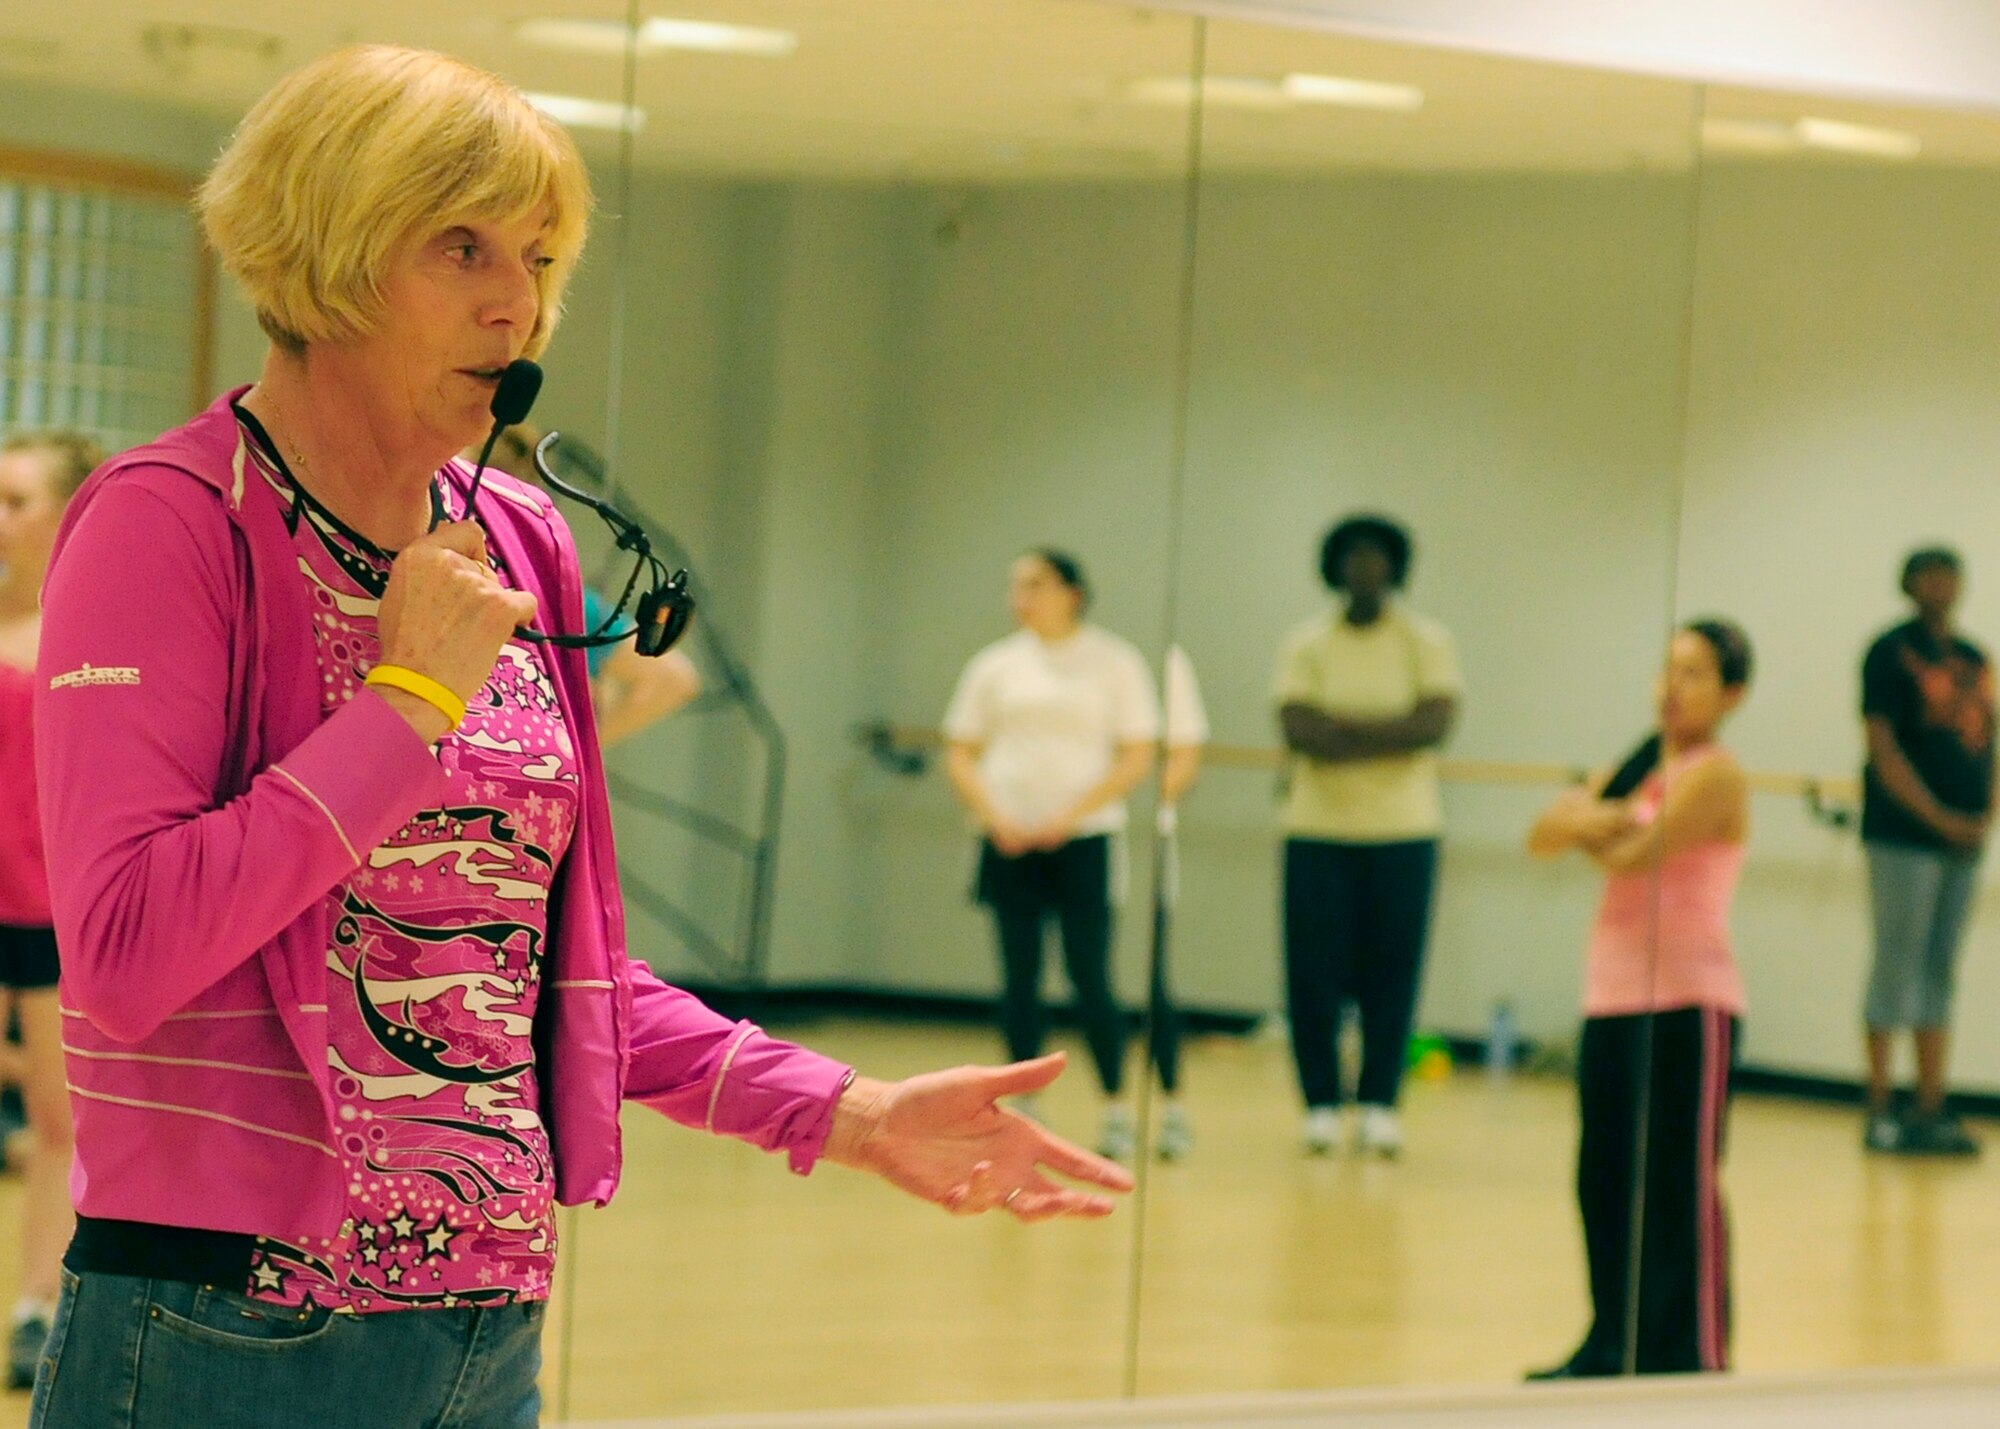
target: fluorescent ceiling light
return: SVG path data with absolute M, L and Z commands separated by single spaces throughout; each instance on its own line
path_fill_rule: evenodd
M 1707 149 L 1761 155 L 1794 154 L 1809 148 L 1885 159 L 1914 159 L 1921 151 L 1921 141 L 1916 135 L 1901 131 L 1811 117 L 1794 121 L 1718 118 L 1704 120 L 1701 140 Z
M 1384 84 L 1323 75 L 1293 74 L 1280 80 L 1251 76 L 1210 75 L 1198 81 L 1177 75 L 1136 80 L 1123 87 L 1126 97 L 1136 102 L 1186 107 L 1199 95 L 1205 107 L 1276 112 L 1307 104 L 1344 106 L 1403 112 L 1419 109 L 1425 100 L 1422 91 L 1408 86 Z
M 673 49 L 782 58 L 789 55 L 797 48 L 797 35 L 791 32 L 775 29 L 665 18 L 651 18 L 641 23 L 639 36 L 641 49 Z
M 595 100 L 574 96 L 529 92 L 523 96 L 537 109 L 564 124 L 573 127 L 612 129 L 636 133 L 645 125 L 645 110 L 615 102 Z
M 521 22 L 514 28 L 516 37 L 525 42 L 551 48 L 575 50 L 607 54 L 625 53 L 632 31 L 624 24 L 609 20 L 573 19 L 535 19 Z
M 660 17 L 643 20 L 635 31 L 621 22 L 609 20 L 547 18 L 524 21 L 514 28 L 517 39 L 547 47 L 607 54 L 623 54 L 630 43 L 643 55 L 675 50 L 768 57 L 788 57 L 797 47 L 797 36 L 790 31 Z
M 1702 124 L 1702 141 L 1705 148 L 1743 153 L 1768 154 L 1791 153 L 1800 147 L 1799 137 L 1793 125 L 1777 121 L 1708 118 Z
M 1921 151 L 1921 141 L 1916 135 L 1901 131 L 1826 119 L 1807 117 L 1799 120 L 1795 128 L 1801 143 L 1812 148 L 1884 158 L 1907 159 L 1916 157 Z
M 1420 109 L 1425 101 L 1422 90 L 1412 86 L 1359 80 L 1326 75 L 1295 73 L 1286 76 L 1281 86 L 1284 95 L 1295 102 L 1337 105 L 1395 112 L 1410 112 Z
M 1198 92 L 1204 106 L 1272 111 L 1288 108 L 1288 102 L 1280 86 L 1268 79 L 1211 75 L 1198 82 L 1188 77 L 1171 76 L 1140 79 L 1125 85 L 1125 95 L 1136 102 L 1188 107 Z

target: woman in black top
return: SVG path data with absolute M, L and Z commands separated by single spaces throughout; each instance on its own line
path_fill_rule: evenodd
M 1925 548 L 1906 559 L 1901 588 L 1915 606 L 1916 617 L 1884 633 L 1872 645 L 1863 664 L 1862 707 L 1868 746 L 1862 829 L 1870 874 L 1876 952 L 1864 1011 L 1870 1089 L 1864 1144 L 1872 1151 L 1973 1156 L 1979 1147 L 1945 1110 L 1949 1021 L 1958 955 L 1990 822 L 1994 779 L 1994 680 L 1986 655 L 1955 630 L 1953 615 L 1962 587 L 1962 563 L 1949 548 Z M 1891 1078 L 1894 1033 L 1906 1030 L 1914 1040 L 1919 1081 L 1914 1109 L 1901 1117 L 1892 1109 Z

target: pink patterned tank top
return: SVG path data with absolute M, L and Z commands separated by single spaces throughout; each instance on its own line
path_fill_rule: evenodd
M 248 1293 L 288 1307 L 314 1302 L 347 1312 L 500 1304 L 548 1297 L 556 1247 L 553 1159 L 542 1119 L 532 1038 L 553 883 L 581 807 L 578 764 L 552 681 L 535 646 L 510 641 L 460 727 L 436 747 L 449 787 L 439 806 L 418 813 L 329 894 L 334 933 L 326 955 L 336 1144 L 348 1174 L 348 1208 L 341 1234 L 330 1241 L 273 1235 L 259 1239 Z M 377 618 L 392 559 L 318 507 L 246 436 L 250 469 L 293 520 L 300 578 L 310 586 L 324 707 L 330 712 L 352 697 L 381 654 Z M 457 496 L 433 484 L 434 521 L 459 519 Z
M 1741 974 L 1734 957 L 1729 918 L 1747 855 L 1747 844 L 1716 840 L 1685 849 L 1658 868 L 1610 875 L 1588 949 L 1585 1006 L 1587 1016 L 1614 1016 L 1697 1007 L 1716 1008 L 1741 1017 L 1746 1002 Z M 1631 801 L 1636 815 L 1644 825 L 1659 818 L 1667 782 L 1715 751 L 1711 745 L 1668 764 L 1648 778 Z

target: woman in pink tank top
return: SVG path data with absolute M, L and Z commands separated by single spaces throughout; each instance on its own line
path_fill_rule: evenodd
M 1728 1107 L 1730 1071 L 1744 1007 L 1742 980 L 1732 952 L 1729 917 L 1745 858 L 1749 830 L 1748 781 L 1734 756 L 1717 742 L 1719 729 L 1747 692 L 1753 658 L 1747 636 L 1729 621 L 1701 619 L 1677 632 L 1657 691 L 1659 730 L 1620 766 L 1556 801 L 1535 824 L 1528 846 L 1540 858 L 1580 850 L 1606 871 L 1606 890 L 1589 944 L 1578 1077 L 1581 1124 L 1577 1184 L 1588 1262 L 1594 1321 L 1580 1348 L 1564 1364 L 1529 1376 L 1538 1379 L 1726 1370 L 1729 1356 L 1728 1229 L 1719 1176 Z
M 58 1295 L 58 1265 L 73 1226 L 67 1182 L 71 1158 L 71 1126 L 63 1063 L 57 990 L 58 964 L 34 773 L 31 710 L 41 622 L 40 593 L 58 523 L 69 497 L 104 457 L 95 444 L 74 432 L 20 433 L 0 444 L 0 987 L 10 993 L 22 1035 L 24 1103 L 33 1144 L 24 1188 L 21 1290 L 9 1338 L 9 1386 L 30 1386 Z

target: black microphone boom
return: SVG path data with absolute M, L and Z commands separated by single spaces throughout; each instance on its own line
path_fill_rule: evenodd
M 468 515 L 474 514 L 485 470 L 493 448 L 504 430 L 525 420 L 533 406 L 543 382 L 543 370 L 533 361 L 524 358 L 514 360 L 503 370 L 489 408 L 495 422 L 481 450 L 468 496 Z

